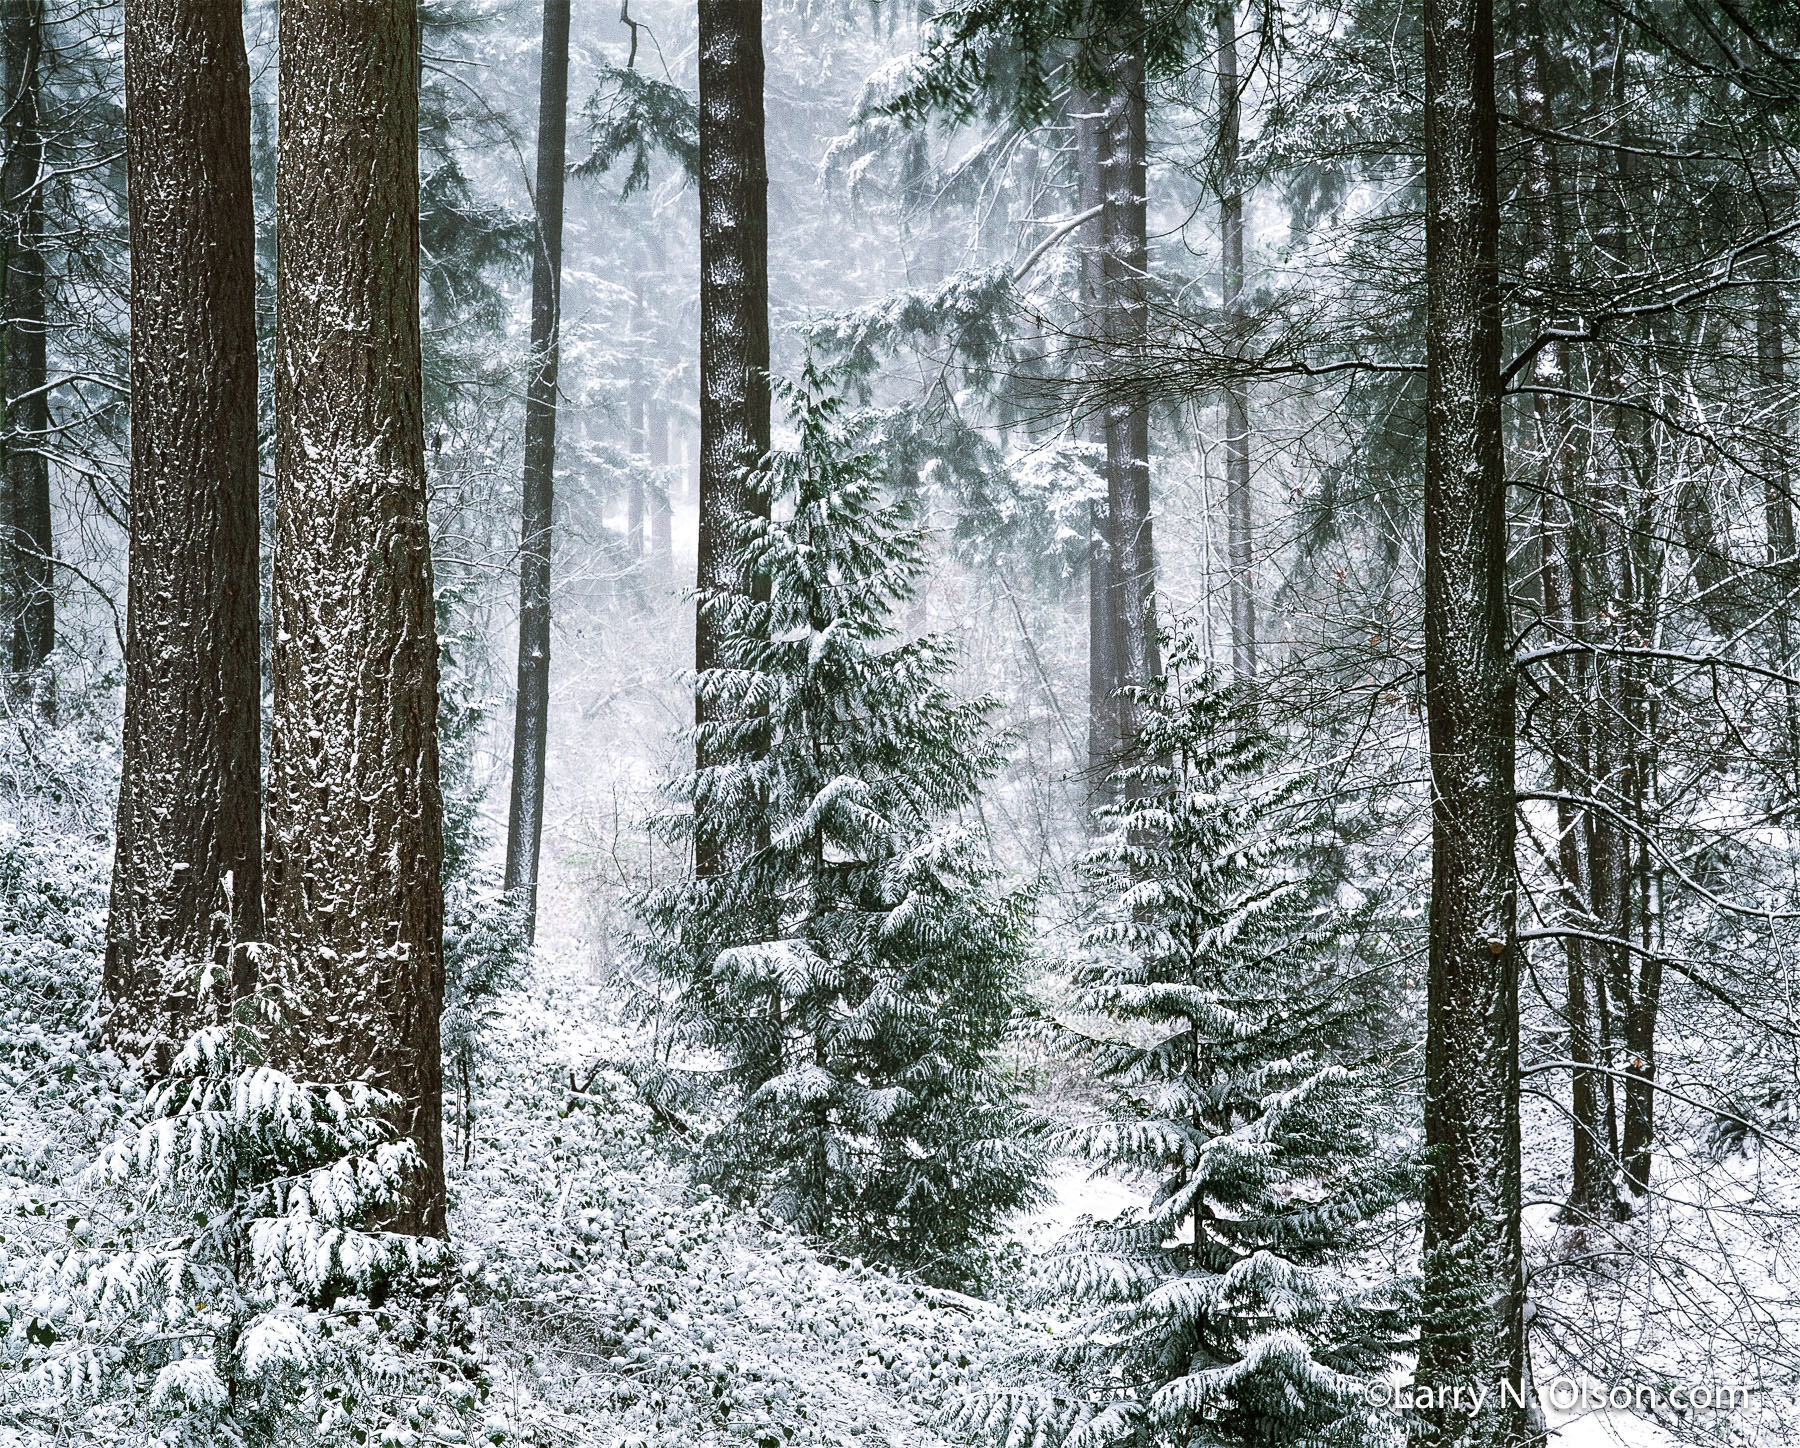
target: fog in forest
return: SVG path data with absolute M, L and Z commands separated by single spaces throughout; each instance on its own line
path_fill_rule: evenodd
M 1795 346 L 1800 295 L 1800 20 L 1777 0 L 697 0 L 0 1 L 0 1448 L 82 1444 L 1277 1448 L 1784 1445 L 1800 1434 L 1800 835 L 1800 563 Z

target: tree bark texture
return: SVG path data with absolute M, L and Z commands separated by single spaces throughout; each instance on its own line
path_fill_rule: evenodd
M 550 591 L 559 354 L 560 283 L 564 198 L 570 0 L 546 0 L 542 35 L 530 361 L 527 381 L 522 499 L 520 611 L 512 782 L 504 884 L 508 894 L 525 901 L 528 935 L 535 936 L 544 801 L 551 641 Z
M 294 1015 L 277 1037 L 276 1060 L 309 1080 L 366 1079 L 397 1097 L 399 1131 L 416 1143 L 425 1164 L 388 1222 L 396 1230 L 441 1236 L 445 1228 L 439 1026 L 442 997 L 442 814 L 437 756 L 438 652 L 426 505 L 419 310 L 418 21 L 415 9 L 374 0 L 285 0 L 280 15 L 281 76 L 277 183 L 276 512 L 273 582 L 272 721 L 265 848 L 269 965 L 292 995 Z
M 744 567 L 736 533 L 742 518 L 768 515 L 768 498 L 751 483 L 751 473 L 771 447 L 770 408 L 764 70 L 761 0 L 699 0 L 700 290 L 700 447 L 697 585 L 702 595 L 731 591 L 749 596 L 758 588 Z M 720 869 L 723 821 L 711 821 L 703 803 L 696 821 L 696 868 L 704 875 Z M 704 673 L 720 660 L 716 621 L 702 609 L 696 627 L 696 669 Z M 696 695 L 695 723 L 703 728 L 711 721 L 711 705 Z M 696 750 L 696 766 L 704 771 L 709 762 L 703 740 Z
M 1241 682 L 1253 678 L 1256 670 L 1256 623 L 1252 584 L 1254 559 L 1247 385 L 1235 376 L 1225 384 L 1224 397 L 1228 592 L 1233 676 Z M 1217 6 L 1221 270 L 1223 315 L 1228 334 L 1235 332 L 1242 319 L 1245 274 L 1243 196 L 1240 136 L 1241 93 L 1238 69 L 1235 0 L 1224 0 Z
M 1149 390 L 1142 371 L 1148 331 L 1147 156 L 1144 22 L 1140 11 L 1110 37 L 1112 83 L 1105 108 L 1106 143 L 1102 154 L 1103 212 L 1104 335 L 1114 376 L 1107 390 L 1106 430 L 1109 514 L 1112 540 L 1113 619 L 1117 634 L 1116 658 L 1120 686 L 1142 688 L 1162 672 L 1155 609 L 1155 567 L 1150 505 Z M 1137 707 L 1127 695 L 1120 695 L 1118 735 L 1122 749 L 1131 749 L 1138 735 Z
M 1460 1384 L 1488 1393 L 1480 1413 L 1449 1407 L 1420 1416 L 1420 1440 L 1435 1445 L 1510 1445 L 1525 1439 L 1525 1413 L 1501 1391 L 1521 1392 L 1525 1371 L 1521 1245 L 1513 677 L 1508 638 L 1507 526 L 1501 444 L 1497 149 L 1491 0 L 1428 0 L 1424 11 L 1426 100 L 1427 442 L 1425 481 L 1426 703 L 1432 779 L 1433 877 L 1429 933 L 1425 1129 L 1427 1164 L 1418 1381 L 1437 1390 Z
M 235 946 L 262 938 L 261 786 L 256 301 L 248 65 L 239 11 L 202 0 L 129 0 L 124 17 L 131 282 L 131 486 L 122 768 L 103 992 L 110 1038 L 132 1054 L 149 1051 L 161 1061 L 211 1014 L 197 992 L 199 971 L 214 968 L 221 1002 L 242 974 Z
M 4 432 L 5 517 L 11 672 L 22 682 L 43 664 L 54 646 L 55 613 L 52 521 L 48 462 L 42 447 L 48 428 L 45 223 L 42 181 L 45 151 L 41 109 L 44 30 L 44 0 L 0 0 L 0 43 L 5 69 L 6 106 L 0 126 L 6 153 L 0 172 L 0 243 L 4 248 L 3 292 L 5 323 L 3 340 Z M 39 704 L 51 704 L 46 685 Z

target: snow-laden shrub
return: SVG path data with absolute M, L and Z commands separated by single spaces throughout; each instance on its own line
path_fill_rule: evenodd
M 149 1097 L 142 1122 L 104 1146 L 68 1194 L 18 1194 L 7 1205 L 16 1223 L 0 1241 L 0 1419 L 47 1434 L 172 1443 L 418 1442 L 418 1423 L 477 1395 L 461 1368 L 453 1326 L 455 1298 L 431 1303 L 448 1258 L 444 1244 L 385 1232 L 376 1224 L 416 1162 L 416 1147 L 392 1134 L 390 1100 L 365 1084 L 326 1085 L 302 1082 L 259 1062 L 254 1035 L 241 1024 L 208 1028 L 191 1038 Z M 402 1350 L 433 1334 L 439 1368 L 424 1373 Z

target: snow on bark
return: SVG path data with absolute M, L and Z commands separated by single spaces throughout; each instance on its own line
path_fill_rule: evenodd
M 1425 499 L 1426 695 L 1432 778 L 1433 882 L 1429 932 L 1424 1247 L 1418 1382 L 1435 1390 L 1457 1383 L 1489 1392 L 1478 1414 L 1446 1408 L 1423 1414 L 1419 1438 L 1434 1445 L 1498 1445 L 1522 1442 L 1527 1426 L 1516 1395 L 1525 1376 L 1521 1251 L 1513 680 L 1507 619 L 1505 483 L 1501 448 L 1497 163 L 1491 0 L 1430 0 L 1425 11 L 1428 361 Z
M 1104 326 L 1109 361 L 1115 373 L 1106 390 L 1106 441 L 1114 622 L 1119 683 L 1128 689 L 1145 687 L 1162 671 L 1155 615 L 1155 567 L 1150 506 L 1149 389 L 1141 366 L 1148 336 L 1147 171 L 1145 40 L 1143 20 L 1125 17 L 1107 39 L 1111 85 L 1102 122 L 1105 138 L 1101 151 Z M 1120 695 L 1118 735 L 1122 747 L 1129 748 L 1139 729 L 1129 694 Z
M 703 0 L 699 7 L 700 269 L 700 449 L 697 587 L 701 595 L 751 591 L 736 537 L 738 521 L 748 514 L 767 516 L 768 504 L 749 484 L 749 472 L 768 453 L 771 433 L 770 405 L 764 73 L 761 0 Z M 718 666 L 720 643 L 716 621 L 701 611 L 696 628 L 696 670 L 701 673 Z M 715 867 L 713 831 L 699 829 L 695 844 L 704 872 Z M 708 704 L 696 695 L 696 724 L 707 722 Z
M 273 704 L 265 844 L 271 972 L 293 997 L 274 1050 L 282 1065 L 303 1080 L 367 1079 L 402 1100 L 400 1130 L 417 1143 L 425 1166 L 390 1226 L 435 1235 L 444 1230 L 439 1021 L 442 993 L 442 820 L 436 730 L 438 656 L 426 511 L 418 292 L 418 21 L 413 9 L 364 0 L 290 0 L 281 7 L 277 297 Z
M 126 1050 L 167 1059 L 203 1020 L 198 973 L 210 969 L 223 997 L 234 969 L 232 947 L 262 934 L 256 299 L 248 63 L 238 13 L 194 0 L 132 0 L 125 13 L 127 143 L 130 180 L 132 429 L 126 692 L 115 862 L 103 988 L 110 1038 Z
M 522 894 L 527 903 L 528 933 L 534 933 L 544 799 L 550 655 L 550 585 L 556 432 L 570 0 L 546 0 L 541 51 L 538 150 L 535 193 L 536 225 L 532 281 L 531 362 L 526 394 L 523 480 L 519 642 L 512 783 L 504 883 L 509 894 Z

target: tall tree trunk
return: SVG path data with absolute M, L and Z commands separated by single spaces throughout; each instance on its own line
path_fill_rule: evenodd
M 1119 743 L 1117 690 L 1119 681 L 1118 636 L 1115 614 L 1114 552 L 1107 495 L 1094 500 L 1090 509 L 1088 702 L 1089 716 L 1087 747 L 1090 798 L 1099 803 L 1109 797 Z M 1104 206 L 1107 145 L 1104 98 L 1079 89 L 1071 93 L 1070 108 L 1076 149 L 1077 215 L 1086 215 Z M 1083 244 L 1080 253 L 1081 307 L 1084 331 L 1095 338 L 1102 332 L 1105 302 L 1105 267 L 1101 245 Z M 1107 429 L 1103 414 L 1086 422 L 1093 444 L 1105 448 Z M 1089 233 L 1103 241 L 1103 228 L 1088 222 Z M 1103 361 L 1095 360 L 1088 365 L 1098 379 Z
M 702 595 L 762 591 L 746 569 L 734 535 L 742 518 L 769 515 L 767 494 L 752 486 L 750 474 L 770 448 L 767 209 L 761 0 L 699 0 L 700 269 L 700 452 L 697 586 Z M 702 875 L 721 869 L 725 819 L 713 819 L 703 800 L 696 821 L 696 867 Z M 696 670 L 704 673 L 721 661 L 717 618 L 702 607 L 696 626 Z M 709 701 L 696 694 L 697 767 L 704 771 L 710 763 L 705 734 L 714 716 Z
M 1425 484 L 1425 682 L 1432 780 L 1433 877 L 1429 932 L 1425 1126 L 1427 1165 L 1418 1381 L 1487 1394 L 1480 1412 L 1447 1406 L 1422 1415 L 1422 1438 L 1433 1445 L 1503 1445 L 1523 1442 L 1525 1359 L 1522 1275 L 1516 910 L 1514 686 L 1508 634 L 1507 535 L 1501 428 L 1496 107 L 1491 0 L 1427 0 L 1424 13 L 1427 321 L 1427 434 Z
M 1256 667 L 1256 621 L 1252 589 L 1253 541 L 1249 423 L 1245 382 L 1233 376 L 1224 387 L 1228 588 L 1233 674 L 1240 682 L 1254 677 Z M 1222 305 L 1227 333 L 1234 339 L 1241 320 L 1244 276 L 1244 229 L 1240 134 L 1241 99 L 1238 69 L 1235 0 L 1223 0 L 1217 5 L 1220 210 Z
M 43 448 L 49 424 L 46 353 L 46 275 L 42 180 L 44 152 L 41 110 L 44 28 L 44 0 L 0 0 L 0 49 L 3 53 L 7 105 L 0 125 L 6 152 L 0 179 L 0 222 L 3 226 L 5 319 L 2 368 L 5 407 L 4 456 L 8 588 L 10 593 L 10 668 L 21 682 L 42 666 L 54 645 L 53 543 L 48 464 Z M 40 684 L 39 705 L 49 711 L 54 699 L 47 682 Z
M 239 12 L 204 0 L 129 0 L 124 17 L 131 282 L 131 468 L 125 704 L 116 843 L 103 989 L 109 1037 L 131 1053 L 151 1051 L 165 1067 L 168 1052 L 201 1023 L 200 970 L 213 967 L 223 999 L 238 969 L 232 947 L 261 938 L 259 554 L 256 310 L 248 64 Z
M 277 1034 L 274 1058 L 305 1079 L 367 1080 L 395 1095 L 400 1132 L 415 1143 L 423 1161 L 388 1223 L 397 1230 L 441 1236 L 445 1228 L 439 1017 L 442 999 L 442 818 L 437 749 L 438 657 L 426 504 L 419 309 L 418 19 L 415 7 L 376 0 L 285 0 L 280 13 L 281 76 L 277 181 L 276 526 L 273 580 L 272 721 L 265 849 L 270 964 L 301 1012 Z
M 1758 370 L 1770 411 L 1760 465 L 1764 478 L 1765 558 L 1770 577 L 1767 607 L 1777 668 L 1791 674 L 1794 664 L 1792 611 L 1800 605 L 1800 560 L 1797 555 L 1791 462 L 1793 405 L 1788 386 L 1785 350 L 1786 314 L 1779 278 L 1784 256 L 1778 251 L 1768 259 L 1769 277 L 1757 287 L 1756 331 Z M 1790 679 L 1783 682 L 1783 736 L 1781 789 L 1786 790 L 1790 803 L 1800 799 L 1800 688 Z
M 559 353 L 560 283 L 563 219 L 570 0 L 545 0 L 542 37 L 530 357 L 526 391 L 518 661 L 512 777 L 504 884 L 509 895 L 524 901 L 528 936 L 534 938 L 543 818 L 550 673 L 550 590 Z
M 1149 391 L 1143 371 L 1148 329 L 1147 158 L 1144 16 L 1136 6 L 1109 39 L 1112 84 L 1105 111 L 1106 144 L 1102 155 L 1105 337 L 1112 376 L 1107 387 L 1106 434 L 1109 513 L 1112 537 L 1114 610 L 1119 684 L 1126 690 L 1144 687 L 1162 671 L 1155 613 L 1155 565 L 1150 508 Z M 1132 748 L 1138 735 L 1138 707 L 1126 693 L 1119 698 L 1118 736 L 1122 749 Z
M 1603 628 L 1596 628 L 1594 794 L 1606 807 L 1589 811 L 1596 915 L 1609 936 L 1603 1057 L 1621 1074 L 1609 1077 L 1609 1118 L 1617 1122 L 1619 1154 L 1627 1185 L 1641 1193 L 1648 1185 L 1654 1129 L 1654 1041 L 1660 1004 L 1661 961 L 1649 943 L 1660 938 L 1660 920 L 1651 916 L 1653 874 L 1647 841 L 1656 829 L 1656 664 L 1642 657 L 1613 651 L 1614 645 L 1653 642 L 1660 636 L 1663 553 L 1674 524 L 1691 522 L 1692 497 L 1679 496 L 1674 518 L 1664 518 L 1656 434 L 1635 407 L 1611 406 L 1595 413 L 1595 544 L 1589 549 L 1596 599 L 1609 614 Z M 1612 275 L 1628 276 L 1641 259 L 1628 205 L 1639 189 L 1640 167 L 1629 110 L 1627 18 L 1602 16 L 1593 48 L 1590 107 L 1610 148 L 1599 171 L 1597 262 Z M 1642 384 L 1627 368 L 1651 336 L 1639 324 L 1597 347 L 1594 369 L 1599 397 L 1622 399 Z M 1730 628 L 1729 622 L 1715 617 L 1714 628 Z

